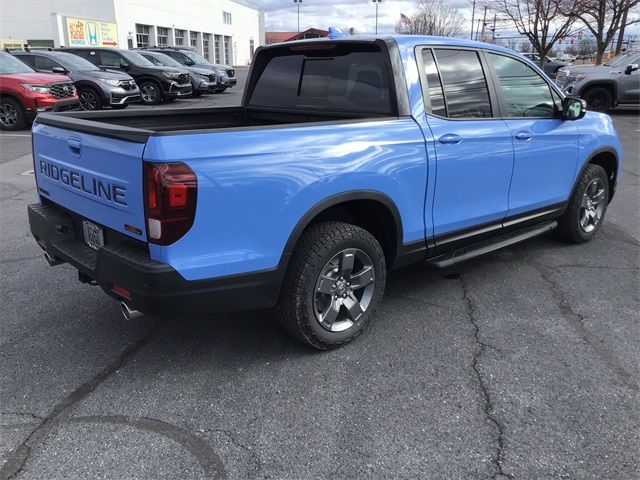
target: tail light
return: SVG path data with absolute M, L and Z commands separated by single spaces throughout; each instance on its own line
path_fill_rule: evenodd
M 181 162 L 156 164 L 144 162 L 144 166 L 146 214 L 147 222 L 148 242 L 160 245 L 168 245 L 180 239 L 191 227 L 193 223 L 196 209 L 197 189 L 197 180 L 195 174 L 190 167 Z

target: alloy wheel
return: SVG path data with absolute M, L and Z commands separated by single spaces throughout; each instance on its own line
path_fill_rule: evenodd
M 156 99 L 158 94 L 158 90 L 153 84 L 147 84 L 142 87 L 141 92 L 142 98 L 145 103 L 153 103 Z
M 18 113 L 16 109 L 13 105 L 9 104 L 0 104 L 0 124 L 5 127 L 9 128 L 14 126 L 18 120 Z
M 314 310 L 316 318 L 322 327 L 329 331 L 338 332 L 346 330 L 354 325 L 371 304 L 375 288 L 375 272 L 374 265 L 370 257 L 360 249 L 350 248 L 340 252 L 329 261 L 322 270 L 317 280 L 314 292 Z
M 97 110 L 98 102 L 95 94 L 90 91 L 86 90 L 81 92 L 79 97 L 80 103 L 82 110 Z
M 580 226 L 584 232 L 589 233 L 593 231 L 598 225 L 601 220 L 605 206 L 605 186 L 603 182 L 599 177 L 591 181 L 585 190 L 582 200 L 580 211 Z

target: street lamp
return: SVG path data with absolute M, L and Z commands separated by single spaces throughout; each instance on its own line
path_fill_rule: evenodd
M 300 22 L 299 18 L 300 10 L 300 5 L 302 2 L 302 0 L 293 0 L 294 2 L 297 6 L 297 15 L 298 31 L 298 35 L 300 32 Z
M 372 0 L 376 7 L 375 27 L 375 32 L 377 36 L 378 22 L 378 10 L 379 4 L 383 1 L 381 0 Z

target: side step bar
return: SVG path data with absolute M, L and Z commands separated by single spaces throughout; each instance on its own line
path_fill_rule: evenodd
M 437 256 L 427 261 L 428 264 L 436 268 L 445 268 L 453 265 L 497 250 L 549 232 L 557 227 L 557 222 L 553 221 L 542 225 L 516 231 L 512 233 L 499 236 L 493 239 L 487 240 L 461 248 L 457 250 Z

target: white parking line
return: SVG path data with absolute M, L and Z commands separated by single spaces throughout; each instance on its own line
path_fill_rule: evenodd
M 31 137 L 31 134 L 8 134 L 2 133 L 4 134 L 0 134 L 0 137 Z
M 34 175 L 34 171 L 33 169 L 22 173 L 21 175 L 25 176 L 30 175 Z

